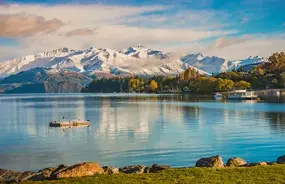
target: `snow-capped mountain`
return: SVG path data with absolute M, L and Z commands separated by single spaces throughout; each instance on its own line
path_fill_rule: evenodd
M 90 48 L 83 50 L 79 50 L 63 48 L 47 52 L 40 53 L 35 55 L 31 55 L 6 61 L 0 62 L 0 77 L 6 77 L 12 74 L 16 74 L 22 71 L 26 71 L 38 67 L 50 68 L 56 70 L 67 70 L 75 72 L 100 76 L 113 76 L 140 75 L 144 76 L 163 75 L 176 75 L 191 67 L 197 70 L 202 74 L 209 75 L 209 73 L 217 73 L 227 71 L 238 68 L 245 65 L 262 63 L 267 61 L 267 59 L 259 57 L 249 57 L 248 59 L 231 61 L 221 58 L 213 56 L 205 56 L 201 54 L 189 54 L 182 57 L 176 57 L 175 54 L 149 49 L 142 46 L 135 47 L 130 47 L 119 52 L 111 49 L 99 48 Z
M 131 47 L 120 52 L 111 49 L 95 48 L 91 48 L 84 50 L 77 50 L 65 48 L 60 49 L 49 52 L 39 53 L 41 54 L 31 55 L 2 62 L 0 62 L 0 76 L 4 77 L 38 67 L 42 67 L 56 69 L 60 70 L 64 69 L 75 72 L 99 75 L 143 75 L 147 76 L 158 75 L 176 75 L 188 68 L 192 66 L 177 59 L 172 58 L 170 53 L 164 53 L 161 51 L 157 51 L 138 46 L 140 47 Z M 197 69 L 197 70 L 203 74 L 207 74 L 207 73 Z
M 170 53 L 165 53 L 161 51 L 146 48 L 143 46 L 138 46 L 134 47 L 130 47 L 126 49 L 121 50 L 120 53 L 138 58 L 145 59 L 153 58 L 160 59 L 167 59 L 172 54 Z
M 200 69 L 209 73 L 217 73 L 234 70 L 246 65 L 263 63 L 269 61 L 265 58 L 259 57 L 258 56 L 254 57 L 250 57 L 246 59 L 240 60 L 234 60 L 232 61 L 221 58 L 214 56 L 208 57 L 210 56 L 205 56 L 199 53 L 197 54 L 189 54 L 182 57 L 181 56 L 181 61 L 188 64 Z

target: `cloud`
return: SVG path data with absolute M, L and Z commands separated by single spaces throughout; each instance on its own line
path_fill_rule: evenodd
M 16 14 L 0 14 L 0 36 L 5 37 L 23 37 L 33 35 L 40 32 L 49 32 L 54 31 L 63 26 L 63 21 L 62 23 L 59 19 L 55 19 L 47 20 L 41 16 L 30 15 L 25 13 L 20 13 Z
M 222 48 L 237 44 L 248 41 L 248 40 L 252 39 L 252 36 L 248 35 L 245 35 L 241 37 L 235 37 L 237 38 L 233 37 L 229 38 L 230 37 L 220 37 L 209 47 L 213 49 L 218 48 Z
M 17 45 L 5 49 L 10 58 L 21 55 L 35 54 L 41 52 L 52 50 L 63 47 L 75 48 L 82 49 L 90 47 L 105 47 L 118 50 L 135 45 L 144 45 L 148 47 L 155 47 L 162 44 L 171 45 L 179 44 L 178 45 L 209 38 L 225 36 L 239 31 L 226 28 L 228 24 L 228 17 L 225 13 L 212 11 L 199 10 L 193 10 L 189 11 L 183 10 L 177 10 L 171 6 L 129 6 L 107 5 L 51 5 L 38 5 L 34 4 L 24 5 L 20 5 L 13 4 L 6 6 L 0 6 L 0 12 L 13 17 L 16 16 L 18 21 L 19 30 L 16 29 L 11 32 L 5 31 L 5 35 L 17 37 Z M 15 23 L 9 23 L 11 29 L 18 25 Z
M 245 41 L 239 42 L 238 43 L 229 45 L 225 47 L 219 47 L 213 48 L 213 43 L 204 43 L 198 42 L 187 44 L 183 44 L 179 46 L 173 45 L 175 46 L 167 46 L 159 48 L 169 52 L 174 52 L 178 54 L 183 55 L 190 53 L 202 53 L 209 56 L 216 56 L 231 60 L 236 60 L 248 58 L 250 56 L 254 56 L 269 57 L 273 53 L 277 52 L 281 52 L 285 50 L 285 34 L 274 34 L 272 35 L 243 35 L 235 39 L 239 40 L 243 40 L 245 38 L 249 38 Z
M 242 59 L 246 58 L 250 56 L 256 56 L 269 57 L 272 53 L 276 52 L 280 52 L 285 50 L 285 35 L 252 35 L 251 38 L 246 41 L 238 43 L 239 44 L 233 44 L 226 47 L 204 50 L 204 54 L 205 53 L 209 55 L 213 55 L 222 57 L 230 59 Z
M 75 4 L 67 5 L 69 4 L 63 5 L 43 5 L 33 4 L 29 5 L 21 4 L 11 4 L 7 6 L 0 6 L 0 12 L 4 14 L 10 14 L 27 13 L 44 17 L 47 19 L 51 19 L 56 18 L 70 25 L 78 28 L 87 27 L 91 25 L 102 24 L 111 24 L 109 23 L 115 24 L 121 18 L 129 16 L 136 15 L 142 13 L 161 11 L 166 9 L 169 7 L 159 6 L 152 6 L 138 7 L 126 6 L 104 5 L 95 4 L 93 5 L 79 5 Z
M 242 24 L 244 24 L 248 22 L 250 20 L 246 17 L 243 17 L 241 23 Z
M 71 31 L 70 31 L 66 33 L 65 32 L 65 36 L 69 37 L 72 36 L 83 36 L 92 35 L 94 34 L 96 29 L 76 29 Z
M 163 28 L 187 28 L 187 27 L 207 29 L 208 30 L 224 28 L 230 25 L 227 21 L 230 16 L 225 13 L 217 11 L 205 10 L 180 10 L 177 12 L 168 12 L 160 14 L 156 14 L 142 15 L 124 18 L 121 23 L 129 25 L 133 25 L 149 27 L 156 28 L 158 27 Z

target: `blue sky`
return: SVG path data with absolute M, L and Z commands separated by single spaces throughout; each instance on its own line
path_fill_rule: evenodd
M 98 47 L 107 47 L 119 50 L 129 46 L 140 45 L 170 51 L 182 53 L 191 52 L 200 52 L 210 55 L 215 55 L 232 59 L 240 59 L 252 55 L 267 56 L 273 52 L 285 51 L 285 15 L 284 10 L 285 0 L 241 0 L 237 1 L 217 0 L 180 0 L 176 1 L 170 0 L 108 0 L 92 1 L 86 0 L 82 1 L 42 0 L 5 0 L 0 7 L 0 26 L 3 30 L 0 34 L 0 60 L 56 49 L 62 46 L 83 49 L 91 46 Z

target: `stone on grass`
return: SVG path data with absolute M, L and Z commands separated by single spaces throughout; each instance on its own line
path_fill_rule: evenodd
M 196 163 L 196 167 L 210 167 L 219 168 L 224 167 L 223 160 L 222 162 L 222 157 L 218 155 L 216 156 L 209 157 L 207 158 L 203 158 L 199 159 Z
M 247 164 L 248 167 L 257 166 L 264 166 L 268 165 L 267 162 L 259 162 L 255 163 L 251 163 Z
M 279 164 L 285 164 L 285 155 L 278 157 L 277 161 L 275 161 Z
M 154 164 L 149 168 L 149 172 L 151 173 L 155 173 L 162 170 L 168 169 L 171 167 L 167 165 L 160 165 Z
M 118 174 L 119 173 L 119 169 L 114 167 L 106 166 L 104 166 L 102 167 L 105 173 L 108 174 Z
M 274 162 L 267 162 L 267 165 L 276 165 L 278 163 Z
M 55 178 L 65 178 L 76 177 L 91 176 L 97 174 L 103 174 L 104 172 L 103 168 L 97 163 L 89 162 L 84 162 L 82 163 L 76 164 L 72 166 L 66 168 L 55 174 Z
M 119 168 L 120 173 L 132 174 L 133 173 L 144 173 L 144 171 L 146 167 L 147 166 L 141 165 L 134 165 L 130 166 L 126 166 L 121 168 Z
M 32 177 L 39 174 L 40 173 L 28 171 L 23 172 L 19 172 L 10 170 L 0 169 L 0 183 L 4 183 L 21 182 L 26 181 L 30 179 Z
M 246 166 L 247 162 L 241 158 L 239 157 L 233 157 L 235 158 L 231 158 L 227 161 L 226 166 L 231 167 L 237 167 Z
M 52 172 L 50 175 L 51 180 L 52 179 L 56 179 L 56 175 L 62 171 L 68 168 L 68 166 L 62 164 L 60 165 L 53 171 Z

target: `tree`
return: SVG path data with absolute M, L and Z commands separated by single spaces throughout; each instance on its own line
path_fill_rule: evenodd
M 219 77 L 216 81 L 216 84 L 215 91 L 225 91 L 225 87 L 224 80 L 220 78 Z
M 234 87 L 237 89 L 247 89 L 251 87 L 251 84 L 248 82 L 241 80 L 243 81 L 236 82 L 234 83 Z
M 153 92 L 158 88 L 158 84 L 155 80 L 151 80 L 149 86 L 149 90 Z
M 242 79 L 240 78 L 242 78 L 238 72 L 231 71 L 233 72 L 227 72 L 221 73 L 216 76 L 216 78 L 229 79 L 233 81 L 238 81 Z
M 228 79 L 224 79 L 225 87 L 225 91 L 231 90 L 233 87 L 234 86 L 234 82 L 233 81 Z
M 199 77 L 201 78 L 197 78 L 197 79 L 192 81 L 189 85 L 190 91 L 193 91 L 197 93 L 213 93 L 215 91 L 216 85 L 216 79 L 213 77 L 207 78 L 209 77 Z
M 275 53 L 268 58 L 269 62 L 265 63 L 263 67 L 266 71 L 266 73 L 270 73 L 274 75 L 277 78 L 278 82 L 281 77 L 282 73 L 284 73 L 285 71 L 285 56 L 284 52 L 280 52 L 282 53 Z

